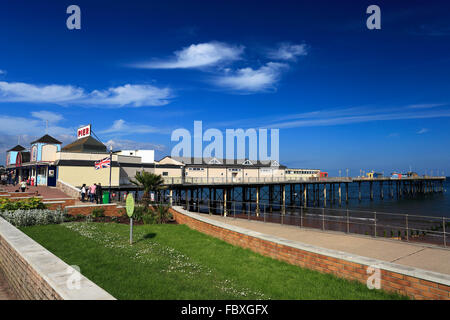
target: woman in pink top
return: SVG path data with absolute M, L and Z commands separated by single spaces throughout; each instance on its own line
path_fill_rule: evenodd
M 90 193 L 89 191 L 90 202 L 93 202 L 94 201 L 94 197 L 96 192 L 96 185 L 94 184 L 90 186 L 89 189 Z

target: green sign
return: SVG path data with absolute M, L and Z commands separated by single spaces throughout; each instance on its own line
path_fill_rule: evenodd
M 127 196 L 126 201 L 126 207 L 127 215 L 131 218 L 133 216 L 135 205 L 135 203 L 133 195 L 130 192 Z

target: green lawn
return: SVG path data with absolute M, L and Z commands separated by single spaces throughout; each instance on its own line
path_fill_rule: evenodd
M 129 226 L 120 224 L 72 222 L 59 225 L 36 226 L 20 228 L 27 234 L 69 264 L 79 266 L 83 274 L 119 299 L 398 299 L 402 297 L 377 290 L 370 290 L 364 285 L 284 263 L 232 245 L 190 229 L 184 225 L 145 225 L 135 227 L 135 244 L 129 245 Z

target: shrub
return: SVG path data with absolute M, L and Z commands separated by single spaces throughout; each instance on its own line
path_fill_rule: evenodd
M 157 219 L 153 212 L 149 212 L 149 213 L 143 215 L 142 218 L 142 222 L 145 224 L 153 224 L 157 223 Z
M 46 208 L 45 204 L 43 204 L 41 199 L 33 197 L 32 198 L 22 199 L 24 200 L 13 201 L 9 199 L 0 199 L 0 211 L 6 211 L 23 210 L 40 209 L 44 209 Z
M 67 217 L 64 212 L 65 211 L 59 210 L 55 211 L 46 209 L 30 209 L 26 210 L 22 209 L 11 211 L 4 211 L 0 212 L 0 216 L 13 225 L 19 227 L 36 225 L 57 224 L 62 222 L 67 221 Z
M 144 215 L 148 214 L 148 210 L 143 206 L 136 206 L 134 210 L 133 217 L 134 220 L 137 221 L 142 221 Z
M 92 210 L 92 217 L 95 218 L 103 217 L 105 216 L 104 211 L 105 213 L 105 209 L 102 207 L 97 207 Z
M 171 218 L 172 220 L 172 215 L 169 211 L 169 206 L 163 205 L 158 205 L 156 208 L 155 213 L 157 221 L 157 223 L 164 224 L 162 223 L 167 223 Z

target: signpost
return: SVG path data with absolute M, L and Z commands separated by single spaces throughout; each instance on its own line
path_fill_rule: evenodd
M 128 193 L 126 200 L 126 207 L 127 215 L 129 216 L 130 220 L 130 244 L 134 243 L 133 242 L 133 219 L 132 217 L 134 212 L 135 204 L 134 198 L 132 194 L 133 193 Z

